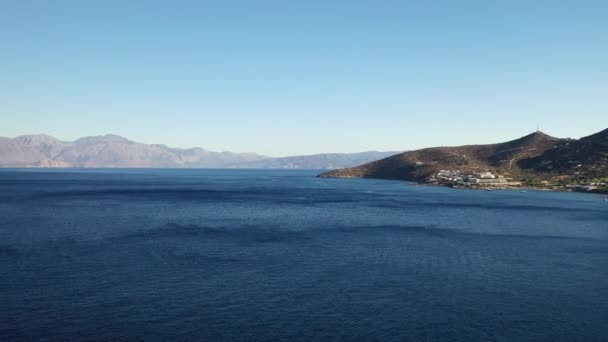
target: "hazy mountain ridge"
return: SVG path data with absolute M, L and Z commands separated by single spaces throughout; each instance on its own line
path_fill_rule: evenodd
M 292 169 L 330 169 L 350 167 L 374 160 L 384 158 L 399 153 L 398 151 L 379 152 L 377 151 L 368 151 L 356 153 L 335 153 L 319 154 L 296 156 L 292 156 L 260 160 L 234 165 L 238 167 L 259 168 Z
M 122 167 L 126 168 L 135 167 L 160 167 L 164 168 L 185 167 L 223 167 L 229 164 L 269 158 L 268 157 L 252 153 L 213 152 L 198 148 L 184 149 L 172 148 L 159 144 L 145 144 L 133 141 L 123 137 L 109 134 L 100 136 L 84 137 L 71 142 L 64 142 L 44 134 L 20 136 L 12 139 L 6 138 L 0 139 L 0 167 Z
M 440 170 L 455 170 L 469 172 L 491 171 L 521 180 L 530 178 L 547 179 L 557 176 L 596 177 L 608 177 L 608 128 L 606 130 L 578 140 L 554 138 L 539 131 L 515 140 L 496 144 L 459 146 L 453 147 L 436 147 L 406 152 L 354 167 L 335 170 L 320 174 L 321 177 L 354 178 L 376 178 L 397 179 L 424 182 Z
M 62 141 L 44 134 L 26 135 L 13 138 L 0 138 L 0 167 L 80 167 L 103 168 L 130 168 L 135 167 L 150 168 L 286 168 L 328 169 L 349 167 L 394 154 L 395 152 L 377 152 L 373 151 L 349 154 L 323 154 L 274 158 L 254 153 L 214 152 L 199 147 L 189 148 L 172 148 L 162 144 L 147 144 L 136 142 L 120 136 L 110 134 L 98 136 L 83 137 L 71 142 Z

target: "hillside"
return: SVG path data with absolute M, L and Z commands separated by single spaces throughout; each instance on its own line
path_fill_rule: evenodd
M 520 161 L 519 165 L 522 169 L 531 170 L 544 174 L 565 175 L 572 175 L 578 178 L 602 178 L 608 176 L 608 129 L 577 140 L 566 140 L 562 141 L 554 148 L 548 150 L 538 156 Z
M 406 152 L 355 167 L 336 170 L 321 174 L 320 177 L 351 177 L 397 179 L 422 182 L 426 182 L 441 170 L 451 170 L 470 173 L 488 171 L 518 180 L 531 179 L 549 179 L 555 176 L 583 176 L 604 177 L 608 175 L 608 129 L 599 133 L 577 140 L 554 138 L 539 131 L 515 140 L 496 144 L 430 148 Z

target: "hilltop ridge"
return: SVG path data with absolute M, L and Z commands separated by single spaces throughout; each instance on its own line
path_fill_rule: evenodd
M 568 174 L 577 176 L 598 177 L 605 177 L 608 172 L 608 129 L 577 140 L 564 139 L 556 146 L 535 157 L 519 161 L 519 166 L 524 169 L 533 170 L 537 172 L 553 174 Z
M 422 181 L 432 173 L 441 169 L 454 169 L 470 171 L 485 171 L 489 169 L 500 169 L 504 172 L 517 172 L 521 170 L 516 166 L 520 160 L 540 155 L 545 151 L 557 145 L 562 140 L 540 132 L 536 132 L 511 141 L 496 144 L 478 145 L 469 145 L 449 147 L 444 146 L 421 149 L 402 153 L 383 159 L 351 168 L 330 171 L 321 175 L 323 177 L 360 177 L 398 179 L 416 181 Z

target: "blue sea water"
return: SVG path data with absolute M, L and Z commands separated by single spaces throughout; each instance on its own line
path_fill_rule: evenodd
M 423 186 L 394 181 L 314 178 L 317 171 L 209 170 L 1 170 L 0 177 L 0 341 L 196 340 L 206 341 L 608 341 L 608 205 L 597 195 L 532 191 L 475 191 Z

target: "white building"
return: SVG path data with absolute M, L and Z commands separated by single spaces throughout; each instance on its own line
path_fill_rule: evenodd
M 477 174 L 478 177 L 482 179 L 493 179 L 496 177 L 490 172 L 481 172 Z

